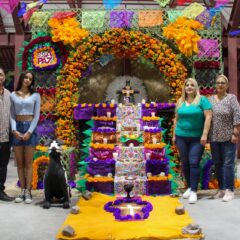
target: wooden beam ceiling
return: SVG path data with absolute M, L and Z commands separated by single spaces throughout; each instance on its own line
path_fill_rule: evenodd
M 235 0 L 233 5 L 228 26 L 228 32 L 234 30 L 238 29 L 240 26 L 240 0 Z
M 0 33 L 6 33 L 5 27 L 3 21 L 3 19 L 0 11 Z
M 70 8 L 76 8 L 75 0 L 67 0 L 67 4 L 68 3 Z
M 16 7 L 12 13 L 12 17 L 15 29 L 16 34 L 24 34 L 24 27 L 23 23 L 18 16 L 18 7 Z

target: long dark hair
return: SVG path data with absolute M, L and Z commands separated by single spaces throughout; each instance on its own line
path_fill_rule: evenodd
M 25 71 L 20 74 L 17 86 L 16 91 L 20 90 L 22 86 L 24 78 L 25 78 L 26 74 L 30 73 L 32 76 L 32 80 L 31 84 L 28 89 L 31 94 L 35 92 L 36 91 L 34 85 L 35 87 L 35 77 L 33 73 L 34 72 L 32 72 L 28 70 Z

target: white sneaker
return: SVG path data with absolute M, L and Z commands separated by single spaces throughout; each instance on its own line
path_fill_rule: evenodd
M 25 191 L 25 203 L 28 204 L 32 203 L 33 199 L 32 201 L 32 196 L 30 191 L 27 189 Z
M 17 203 L 23 202 L 25 199 L 25 189 L 22 189 L 20 194 L 15 198 L 14 202 Z
M 184 193 L 182 196 L 184 199 L 188 199 L 190 195 L 191 189 L 192 188 L 188 188 Z
M 195 204 L 197 201 L 197 193 L 193 191 L 191 191 L 190 194 L 188 202 L 191 204 Z
M 228 202 L 234 199 L 234 192 L 229 189 L 226 189 L 225 193 L 223 197 L 222 201 L 227 202 Z

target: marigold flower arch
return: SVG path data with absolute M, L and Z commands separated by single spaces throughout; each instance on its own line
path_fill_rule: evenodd
M 171 100 L 173 103 L 180 96 L 183 83 L 187 75 L 187 69 L 179 60 L 177 56 L 168 45 L 150 36 L 139 31 L 129 31 L 117 28 L 106 31 L 101 34 L 92 36 L 86 39 L 68 59 L 58 78 L 56 92 L 57 102 L 56 111 L 59 117 L 57 121 L 56 135 L 65 142 L 66 145 L 75 145 L 76 143 L 75 128 L 73 118 L 73 110 L 77 103 L 79 94 L 78 89 L 78 82 L 82 75 L 82 72 L 86 71 L 90 63 L 98 60 L 103 54 L 112 54 L 117 58 L 127 58 L 136 59 L 141 56 L 151 61 L 166 78 L 171 90 L 170 94 L 173 96 Z

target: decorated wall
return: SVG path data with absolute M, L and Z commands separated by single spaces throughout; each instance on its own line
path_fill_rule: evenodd
M 30 19 L 32 38 L 31 42 L 25 42 L 20 54 L 21 58 L 19 65 L 22 71 L 28 69 L 36 73 L 37 81 L 37 89 L 41 96 L 41 115 L 37 130 L 43 145 L 46 139 L 56 137 L 64 140 L 66 145 L 78 149 L 81 142 L 78 123 L 74 119 L 74 108 L 80 103 L 87 103 L 108 102 L 117 95 L 110 95 L 117 90 L 117 85 L 120 89 L 125 83 L 127 77 L 131 78 L 132 85 L 136 88 L 142 87 L 141 93 L 150 101 L 167 101 L 174 104 L 180 96 L 183 83 L 186 78 L 191 76 L 196 78 L 199 83 L 202 95 L 212 95 L 214 90 L 214 79 L 222 70 L 221 33 L 220 13 L 218 9 L 207 9 L 196 3 L 194 3 L 182 10 L 173 10 L 161 7 L 156 10 L 145 9 L 141 10 L 126 9 L 122 10 L 93 10 L 75 9 L 58 11 L 54 10 L 40 11 L 35 12 Z M 169 135 L 170 137 L 171 118 L 168 125 Z

